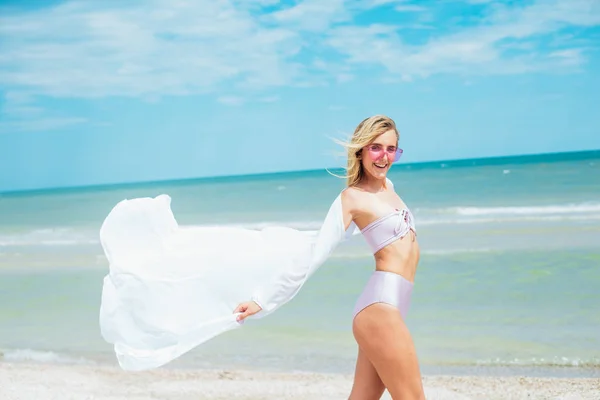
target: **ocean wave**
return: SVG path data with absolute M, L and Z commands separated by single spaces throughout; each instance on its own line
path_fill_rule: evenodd
M 473 224 L 520 221 L 576 221 L 592 219 L 600 219 L 600 203 L 582 203 L 578 204 L 572 204 L 541 206 L 480 207 L 460 206 L 435 208 L 413 209 L 417 226 L 464 224 Z M 241 223 L 205 224 L 194 225 L 193 227 L 215 226 L 254 229 L 258 230 L 270 227 L 287 227 L 304 231 L 315 232 L 321 227 L 323 220 L 273 220 L 269 221 L 245 222 Z
M 432 218 L 417 219 L 417 226 L 443 225 L 468 224 L 490 224 L 497 223 L 520 222 L 566 222 L 600 220 L 600 213 L 598 214 L 570 215 L 561 215 L 513 216 L 504 216 L 477 218 L 442 218 L 438 219 Z
M 54 229 L 35 229 L 29 232 L 17 232 L 13 233 L 3 232 L 0 236 L 0 247 L 51 246 L 75 246 L 96 245 L 100 245 L 99 235 L 98 231 L 72 229 L 66 228 Z M 272 227 L 287 227 L 299 230 L 306 234 L 310 235 L 315 234 L 321 225 L 322 221 L 266 221 L 264 222 L 232 223 L 214 224 L 182 225 L 181 229 L 213 228 L 211 227 L 226 228 L 240 228 L 256 230 L 260 230 Z
M 97 231 L 86 230 L 74 228 L 67 228 L 61 227 L 53 229 L 46 228 L 42 229 L 34 229 L 30 231 L 13 233 L 3 232 L 0 236 L 0 247 L 33 246 L 65 246 L 88 245 L 94 245 L 99 244 L 98 233 Z
M 521 216 L 526 215 L 530 216 L 539 215 L 544 215 L 594 213 L 600 213 L 600 204 L 596 203 L 581 203 L 579 204 L 549 205 L 543 206 L 519 206 L 497 207 L 455 207 L 447 209 L 456 214 L 464 216 L 478 216 L 501 215 L 517 215 Z
M 457 248 L 453 249 L 429 249 L 421 250 L 420 254 L 423 256 L 439 256 L 461 254 L 465 254 L 488 253 L 494 251 L 494 249 L 488 248 Z M 345 251 L 334 253 L 330 258 L 337 259 L 353 259 L 372 258 L 373 254 L 367 249 L 362 252 L 345 252 Z
M 596 367 L 600 367 L 600 358 L 583 359 L 579 358 L 557 357 L 544 358 L 540 357 L 541 358 L 524 358 L 504 359 L 498 358 L 482 360 L 477 360 L 476 365 L 485 366 L 514 366 L 533 367 L 531 366 L 540 367 L 577 367 L 581 368 Z
M 590 221 L 600 220 L 600 204 L 596 203 L 572 204 L 540 206 L 480 207 L 458 206 L 454 207 L 421 209 L 414 209 L 417 228 L 441 225 L 450 225 L 487 224 L 521 222 L 565 222 Z M 39 246 L 74 246 L 99 245 L 99 231 L 94 229 L 75 227 L 58 227 L 54 228 L 33 229 L 29 231 L 5 232 L 0 232 L 0 247 Z M 187 225 L 180 225 L 185 229 L 212 227 L 229 228 L 240 228 L 258 230 L 274 227 L 286 227 L 299 230 L 308 234 L 315 234 L 320 228 L 324 220 L 318 219 L 311 220 L 283 220 L 212 223 Z
M 496 249 L 489 248 L 458 248 L 454 249 L 440 249 L 422 250 L 420 254 L 423 255 L 437 255 L 435 256 L 444 255 L 467 254 L 486 253 L 492 252 Z
M 323 222 L 322 220 L 308 220 L 304 221 L 290 220 L 287 221 L 283 220 L 275 220 L 273 221 L 262 221 L 238 223 L 218 223 L 202 224 L 182 226 L 182 228 L 203 228 L 208 227 L 231 228 L 240 228 L 258 230 L 273 227 L 283 227 L 295 229 L 309 233 L 313 233 L 320 229 Z
M 98 240 L 89 239 L 83 240 L 59 240 L 61 239 L 53 240 L 20 240 L 17 238 L 11 238 L 4 240 L 0 240 L 0 246 L 4 247 L 23 246 L 32 246 L 36 245 L 47 246 L 65 246 L 86 245 L 90 245 L 99 244 Z
M 53 363 L 64 364 L 78 364 L 87 365 L 96 364 L 91 360 L 82 357 L 76 357 L 58 353 L 51 351 L 46 351 L 27 349 L 4 349 L 0 351 L 3 356 L 0 358 L 6 361 L 19 362 Z

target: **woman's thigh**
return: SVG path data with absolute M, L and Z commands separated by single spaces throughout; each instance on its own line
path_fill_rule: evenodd
M 381 303 L 376 303 L 364 309 L 355 317 L 353 325 L 353 332 L 359 346 L 376 370 L 378 375 L 389 392 L 393 399 L 424 399 L 422 383 L 416 352 L 412 338 L 398 310 L 389 304 Z
M 359 348 L 353 384 L 349 400 L 379 400 L 381 397 L 385 388 L 383 383 L 374 367 L 364 352 Z

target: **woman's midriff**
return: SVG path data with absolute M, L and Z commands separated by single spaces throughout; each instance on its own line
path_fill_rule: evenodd
M 406 236 L 391 243 L 374 254 L 375 260 L 375 269 L 378 271 L 384 271 L 398 274 L 413 283 L 420 257 L 420 249 L 414 232 L 410 231 Z

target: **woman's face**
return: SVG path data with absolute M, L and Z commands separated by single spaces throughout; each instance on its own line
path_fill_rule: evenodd
M 361 152 L 361 161 L 365 173 L 375 179 L 384 179 L 392 163 L 398 159 L 402 151 L 397 148 L 397 136 L 394 130 L 392 129 L 377 137 L 372 143 L 364 147 Z

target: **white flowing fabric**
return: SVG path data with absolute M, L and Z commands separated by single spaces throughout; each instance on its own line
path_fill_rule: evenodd
M 109 272 L 104 278 L 99 320 L 102 337 L 108 342 L 112 343 L 120 366 L 126 370 L 144 370 L 158 367 L 171 361 L 204 342 L 226 331 L 241 327 L 233 311 L 239 303 L 253 299 L 264 309 L 254 317 L 262 317 L 270 314 L 293 298 L 307 280 L 329 256 L 340 242 L 360 232 L 353 223 L 346 232 L 344 227 L 340 194 L 332 203 L 320 229 L 312 234 L 285 227 L 273 227 L 260 230 L 226 227 L 179 227 L 170 207 L 171 198 L 165 194 L 152 198 L 139 198 L 121 201 L 111 211 L 104 221 L 100 231 L 100 240 L 109 263 Z

